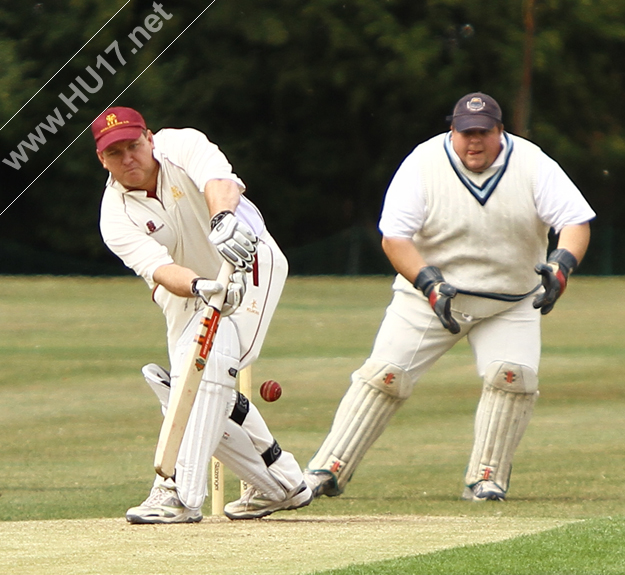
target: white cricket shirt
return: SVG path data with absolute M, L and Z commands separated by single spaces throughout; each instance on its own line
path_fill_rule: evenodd
M 105 243 L 126 265 L 144 278 L 150 287 L 154 287 L 153 272 L 162 265 L 173 263 L 190 268 L 202 277 L 215 278 L 223 259 L 208 238 L 210 231 L 210 218 L 203 192 L 206 182 L 212 179 L 229 179 L 235 181 L 242 193 L 246 187 L 233 171 L 224 154 L 199 131 L 190 128 L 180 129 L 162 129 L 154 135 L 154 157 L 160 164 L 156 194 L 158 199 L 147 197 L 147 192 L 140 190 L 128 191 L 109 175 L 101 206 L 100 228 Z M 260 237 L 265 227 L 261 214 L 255 206 L 242 195 L 236 215 Z
M 502 137 L 502 150 L 493 165 L 481 174 L 470 172 L 462 163 L 451 147 L 450 132 L 437 136 L 419 145 L 400 166 L 388 189 L 380 222 L 380 229 L 385 237 L 411 238 L 427 264 L 439 267 L 447 281 L 459 289 L 474 292 L 520 296 L 533 290 L 539 281 L 533 267 L 546 259 L 548 228 L 552 227 L 559 232 L 564 226 L 585 223 L 596 215 L 579 191 L 559 166 L 530 141 L 504 133 Z M 498 300 L 457 296 L 451 307 L 479 318 L 495 313 L 503 306 Z M 413 293 L 415 288 L 399 274 L 393 288 Z
M 579 190 L 557 163 L 542 151 L 538 154 L 533 192 L 536 209 L 539 218 L 558 233 L 564 226 L 585 223 L 594 218 L 595 214 Z M 410 238 L 421 229 L 427 213 L 427 206 L 421 186 L 421 175 L 418 168 L 422 154 L 426 151 L 421 143 L 401 164 L 389 186 L 385 198 L 379 228 L 385 237 Z M 474 174 L 470 176 L 477 184 L 482 179 L 489 177 L 504 164 L 507 148 L 505 138 L 502 134 L 502 150 L 492 166 L 483 174 Z M 436 135 L 432 140 L 439 140 L 441 148 L 450 133 Z M 461 159 L 451 149 L 451 158 L 455 165 L 462 167 Z M 523 139 L 508 134 L 512 141 Z

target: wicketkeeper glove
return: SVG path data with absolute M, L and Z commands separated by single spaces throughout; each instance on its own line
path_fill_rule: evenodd
M 455 287 L 445 282 L 444 278 L 440 269 L 434 266 L 427 266 L 421 270 L 414 282 L 414 287 L 421 291 L 428 299 L 431 306 L 444 328 L 453 334 L 460 333 L 460 328 L 458 324 L 451 314 L 451 299 L 457 295 L 457 291 Z
M 541 314 L 546 315 L 552 310 L 557 300 L 564 292 L 567 285 L 569 275 L 575 270 L 578 264 L 577 259 L 567 249 L 555 249 L 549 256 L 546 264 L 539 264 L 535 266 L 535 272 L 541 275 L 542 286 L 545 290 L 534 298 L 533 307 L 541 310 Z
M 211 220 L 211 231 L 208 238 L 215 246 L 222 256 L 238 270 L 246 271 L 251 273 L 258 241 L 258 238 L 247 225 L 237 219 L 235 215 L 230 211 L 222 211 L 214 216 Z
M 192 294 L 200 298 L 207 306 L 211 296 L 222 291 L 224 289 L 223 285 L 215 281 L 200 277 L 199 277 L 192 280 L 191 287 Z

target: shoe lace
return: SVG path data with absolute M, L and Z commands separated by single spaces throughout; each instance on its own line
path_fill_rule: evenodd
M 262 495 L 262 494 L 258 489 L 253 486 L 249 486 L 246 490 L 241 497 L 240 500 L 241 503 L 247 506 L 250 502 L 257 494 Z
M 164 502 L 173 497 L 176 497 L 176 492 L 173 490 L 165 487 L 157 486 L 152 489 L 150 494 L 144 503 L 144 505 L 149 506 L 155 506 L 162 505 Z

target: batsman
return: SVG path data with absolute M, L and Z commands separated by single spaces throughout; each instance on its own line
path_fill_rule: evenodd
M 380 221 L 383 249 L 397 272 L 391 299 L 368 359 L 352 376 L 351 383 L 336 412 L 329 434 L 308 464 L 304 475 L 315 496 L 340 496 L 370 446 L 378 439 L 394 414 L 413 392 L 414 386 L 437 360 L 465 336 L 473 351 L 483 386 L 475 417 L 473 446 L 465 469 L 463 499 L 476 501 L 503 500 L 507 497 L 514 454 L 529 423 L 538 394 L 538 374 L 541 349 L 541 316 L 550 312 L 585 253 L 590 239 L 589 221 L 596 216 L 582 195 L 558 164 L 533 143 L 504 131 L 501 108 L 493 98 L 480 92 L 464 95 L 454 106 L 450 130 L 419 144 L 400 165 L 387 190 Z M 556 248 L 547 254 L 550 227 L 557 236 Z
M 174 390 L 185 383 L 184 371 L 196 367 L 202 374 L 184 432 L 171 476 L 156 476 L 148 498 L 140 505 L 127 510 L 126 519 L 132 523 L 187 523 L 200 521 L 207 491 L 208 467 L 213 454 L 250 486 L 240 499 L 225 505 L 224 514 L 232 519 L 250 519 L 309 504 L 313 496 L 293 455 L 281 449 L 255 406 L 235 389 L 237 372 L 257 358 L 287 275 L 287 261 L 266 228 L 259 210 L 243 195 L 245 188 L 220 149 L 196 129 L 162 129 L 153 135 L 141 114 L 130 107 L 113 107 L 101 114 L 91 125 L 98 158 L 109 174 L 101 206 L 100 228 L 105 244 L 130 268 L 145 279 L 165 317 L 170 370 L 151 363 L 143 369 L 144 377 L 159 397 L 165 414 Z M 219 292 L 224 302 L 210 312 L 219 320 L 210 352 L 199 358 L 196 366 L 185 361 L 208 306 Z M 221 282 L 216 281 L 220 270 L 228 270 Z

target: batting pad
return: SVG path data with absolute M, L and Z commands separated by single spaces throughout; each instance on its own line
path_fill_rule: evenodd
M 282 451 L 277 459 L 268 467 L 262 455 L 273 447 L 275 441 L 257 408 L 237 392 L 231 389 L 232 396 L 229 403 L 233 406 L 229 417 L 226 421 L 223 436 L 215 451 L 214 455 L 243 481 L 257 488 L 270 498 L 277 501 L 284 499 L 286 492 L 294 489 L 302 482 L 302 475 L 299 465 L 291 453 Z M 148 364 L 141 369 L 146 381 L 161 403 L 164 412 L 167 408 L 170 388 L 169 373 L 157 364 Z M 156 475 L 155 486 L 163 483 L 163 478 Z
M 209 462 L 223 434 L 229 409 L 228 398 L 232 396 L 232 390 L 219 384 L 203 381 L 197 394 L 177 460 L 175 479 L 180 499 L 185 506 L 191 509 L 199 509 L 202 505 L 206 496 Z
M 209 462 L 223 436 L 227 419 L 233 408 L 233 390 L 236 383 L 236 375 L 238 367 L 239 343 L 235 327 L 229 318 L 223 318 L 220 322 L 197 395 L 189 418 L 180 449 L 176 466 L 176 482 L 180 499 L 185 506 L 192 509 L 200 508 L 206 496 Z M 194 329 L 186 329 L 176 349 L 176 364 L 172 366 L 171 381 L 172 391 L 178 383 L 178 371 L 194 333 Z
M 385 388 L 383 381 L 401 380 L 405 372 L 394 366 L 385 363 L 383 370 L 376 364 L 375 369 L 367 370 L 364 365 L 362 369 L 355 372 L 352 377 L 352 383 L 339 405 L 330 431 L 322 445 L 307 465 L 309 471 L 329 471 L 336 477 L 338 490 L 342 492 L 367 451 L 383 432 L 392 417 L 407 398 L 398 394 L 396 386 Z
M 145 365 L 142 369 L 142 373 L 147 383 L 159 400 L 164 415 L 168 406 L 170 390 L 170 380 L 171 378 L 169 372 L 162 367 L 154 363 Z
M 216 457 L 242 480 L 260 490 L 264 494 L 277 502 L 285 498 L 286 492 L 296 488 L 302 481 L 302 473 L 299 465 L 292 454 L 280 449 L 271 433 L 257 408 L 251 402 L 247 402 L 248 409 L 243 420 L 239 421 L 231 416 L 226 423 L 225 433 L 215 452 Z M 273 450 L 277 451 L 277 457 L 268 457 Z
M 486 368 L 482 395 L 476 412 L 474 445 L 465 477 L 465 484 L 470 487 L 483 480 L 493 481 L 506 492 L 508 488 L 512 466 L 512 459 L 532 416 L 534 405 L 538 395 L 538 379 L 536 373 L 528 366 L 502 362 L 493 362 Z

